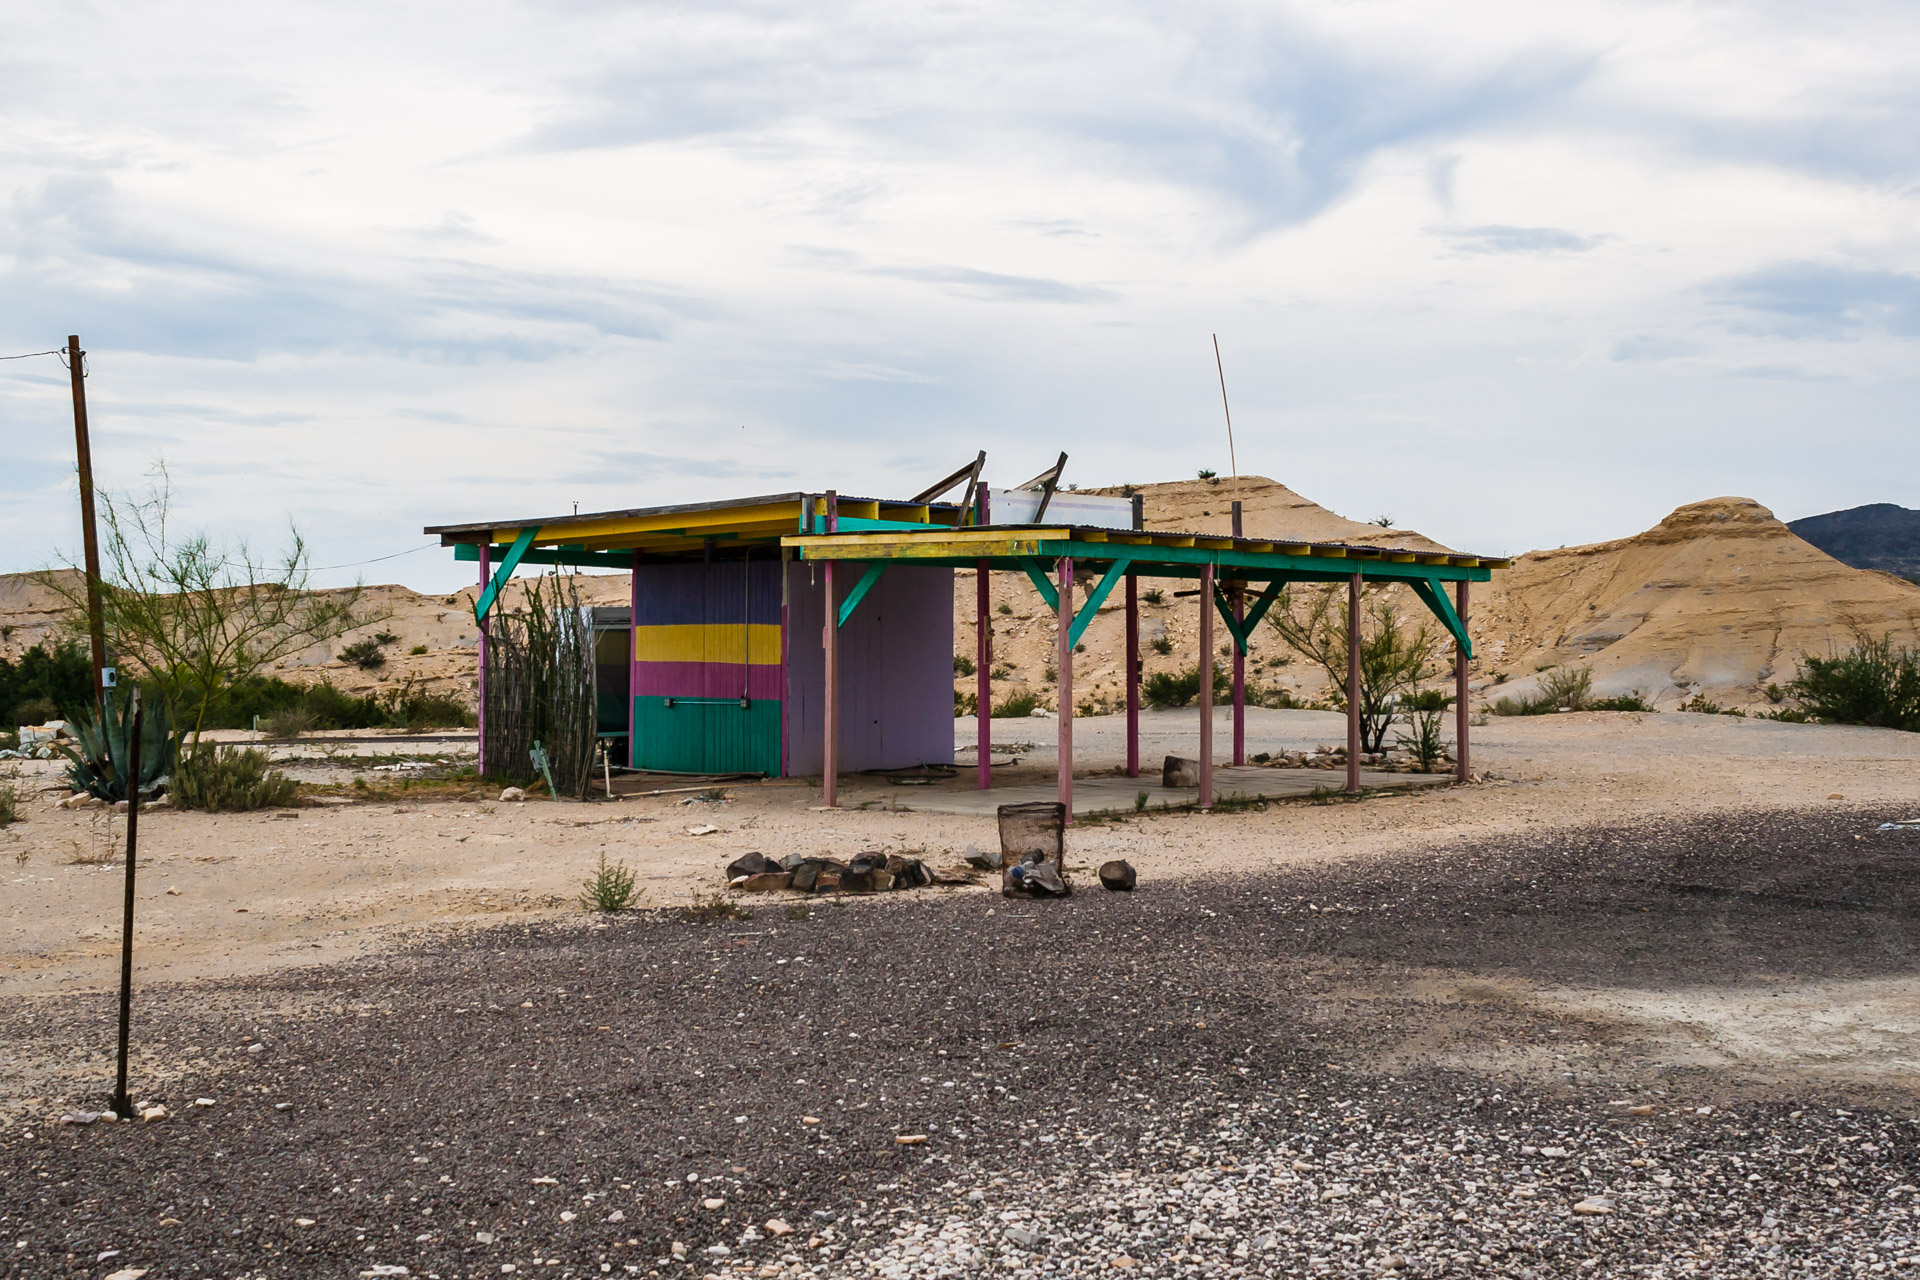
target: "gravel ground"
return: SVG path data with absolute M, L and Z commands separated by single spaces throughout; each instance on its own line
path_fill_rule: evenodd
M 448 933 L 379 960 L 139 993 L 137 1080 L 172 1113 L 157 1124 L 54 1125 L 109 1068 L 110 997 L 41 997 L 0 1003 L 0 1042 L 53 1081 L 34 1121 L 0 1130 L 0 1276 L 301 1276 L 703 1276 L 1854 1275 L 1920 1264 L 1914 1125 L 1905 1089 L 1853 1090 L 1690 1069 L 1658 1058 L 1626 1028 L 1507 1000 L 1435 1000 L 1435 982 L 1627 984 L 1646 989 L 1911 975 L 1920 934 L 1920 832 L 1875 830 L 1895 813 L 1823 811 L 1579 831 L 1375 860 L 1035 903 L 933 896 L 788 908 L 759 902 L 752 920 L 694 925 L 670 913 Z M 1511 1069 L 1465 1070 L 1443 1064 L 1498 1045 Z

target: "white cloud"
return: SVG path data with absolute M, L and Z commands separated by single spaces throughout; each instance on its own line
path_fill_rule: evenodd
M 269 538 L 293 515 L 328 565 L 406 549 L 425 523 L 802 486 L 905 493 L 984 446 L 1004 479 L 1024 478 L 1064 447 L 1083 483 L 1173 477 L 1225 464 L 1208 334 L 1222 334 L 1244 469 L 1268 473 L 1352 515 L 1383 512 L 1458 544 L 1509 550 L 1622 534 L 1709 493 L 1746 492 L 1791 515 L 1882 499 L 1920 505 L 1909 433 L 1920 274 L 1914 215 L 1920 148 L 1911 78 L 1920 17 L 1893 3 L 1832 7 L 1476 4 L 773 6 L 497 2 L 491 5 L 95 6 L 84 60 L 57 11 L 19 14 L 0 71 L 0 354 L 52 346 L 77 329 L 92 350 L 97 466 L 119 485 L 165 454 L 192 519 Z M 0 426 L 10 461 L 0 569 L 32 567 L 73 542 L 64 375 L 17 361 L 0 365 Z M 392 570 L 425 587 L 465 576 L 433 553 Z

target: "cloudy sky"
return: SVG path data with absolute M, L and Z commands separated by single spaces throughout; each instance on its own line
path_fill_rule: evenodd
M 553 3 L 99 4 L 16 9 L 0 66 L 0 356 L 84 338 L 100 483 L 131 487 L 164 457 L 184 520 L 271 543 L 292 518 L 330 581 L 464 582 L 468 569 L 421 547 L 421 525 L 811 487 L 902 496 L 986 447 L 998 482 L 1021 481 L 1065 448 L 1080 484 L 1177 478 L 1230 467 L 1209 334 L 1221 335 L 1240 465 L 1358 519 L 1386 514 L 1458 546 L 1501 552 L 1622 536 L 1699 497 L 1747 494 L 1788 518 L 1877 500 L 1920 506 L 1915 359 L 1920 343 L 1920 8 L 1897 4 L 1432 3 L 687 5 Z M 43 357 L 0 363 L 0 571 L 40 567 L 77 542 L 66 371 Z

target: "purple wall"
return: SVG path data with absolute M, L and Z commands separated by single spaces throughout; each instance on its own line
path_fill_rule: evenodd
M 953 586 L 951 569 L 895 565 L 886 570 L 840 633 L 841 723 L 839 743 L 842 772 L 953 762 Z M 823 762 L 823 568 L 816 563 L 798 562 L 788 565 L 787 702 L 788 774 L 817 775 Z M 836 568 L 838 594 L 843 601 L 865 571 L 865 565 L 845 561 Z

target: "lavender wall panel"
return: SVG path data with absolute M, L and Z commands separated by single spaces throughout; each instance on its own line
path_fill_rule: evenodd
M 841 713 L 840 749 L 843 772 L 953 762 L 953 590 L 951 569 L 894 565 L 887 569 L 840 633 Z M 787 706 L 789 774 L 816 774 L 822 768 L 822 697 L 824 677 L 822 576 L 818 566 L 797 561 L 788 568 Z M 842 599 L 859 578 L 863 567 L 847 563 L 839 572 Z

